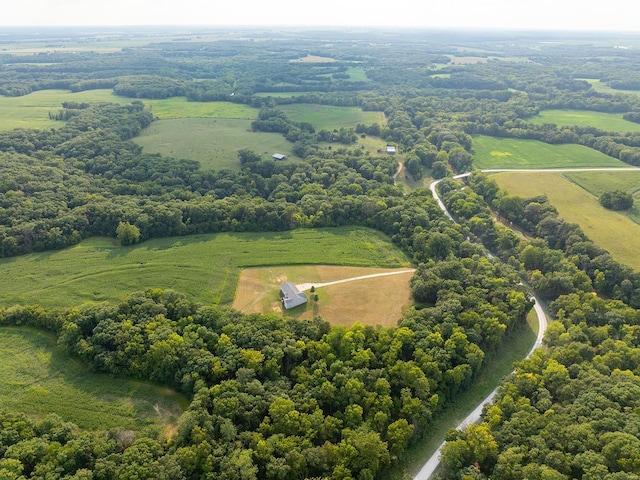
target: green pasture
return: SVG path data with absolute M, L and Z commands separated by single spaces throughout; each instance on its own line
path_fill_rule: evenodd
M 198 160 L 202 169 L 221 169 L 240 170 L 241 166 L 238 157 L 238 149 L 249 149 L 259 154 L 265 159 L 277 152 L 291 157 L 293 144 L 287 141 L 281 133 L 251 132 L 251 120 L 220 118 L 180 118 L 155 121 L 133 140 L 147 153 L 156 153 L 175 158 Z
M 299 92 L 291 91 L 289 92 L 259 92 L 254 94 L 254 96 L 259 97 L 263 97 L 286 98 L 290 98 L 302 95 L 305 93 L 320 93 L 318 92 Z
M 501 138 L 482 135 L 474 135 L 473 140 L 474 167 L 481 169 L 508 168 L 513 169 L 560 168 L 603 167 L 630 167 L 627 164 L 588 147 L 575 144 L 566 144 L 552 145 L 540 141 L 523 139 Z
M 360 67 L 349 67 L 346 72 L 349 76 L 350 81 L 368 81 L 368 79 L 365 71 L 364 68 Z
M 636 132 L 640 131 L 640 124 L 628 121 L 623 119 L 622 114 L 606 113 L 582 110 L 543 110 L 537 116 L 531 117 L 528 121 L 534 124 L 539 125 L 551 123 L 560 126 L 570 126 L 574 125 L 595 127 L 605 131 L 626 132 Z
M 0 96 L 0 131 L 5 131 L 17 128 L 28 128 L 39 129 L 58 128 L 63 125 L 62 121 L 49 120 L 49 112 L 55 113 L 62 108 L 62 102 L 113 102 L 123 104 L 129 104 L 133 99 L 127 99 L 113 95 L 111 90 L 103 89 L 99 90 L 92 90 L 74 93 L 64 90 L 43 90 L 19 97 L 10 97 Z
M 374 230 L 356 227 L 307 229 L 275 233 L 238 233 L 197 235 L 150 240 L 134 246 L 122 247 L 113 238 L 92 238 L 65 250 L 36 253 L 0 260 L 0 306 L 19 304 L 40 304 L 46 307 L 71 306 L 89 302 L 118 301 L 128 293 L 152 287 L 176 290 L 203 304 L 231 304 L 234 298 L 241 268 L 253 266 L 318 264 L 383 267 L 409 266 L 408 258 L 382 234 Z
M 133 98 L 116 96 L 110 89 L 99 89 L 73 93 L 65 90 L 47 90 L 37 91 L 21 97 L 8 97 L 0 96 L 0 130 L 6 131 L 16 128 L 30 128 L 43 129 L 60 127 L 64 122 L 49 120 L 49 112 L 56 112 L 61 109 L 63 102 L 112 102 L 122 104 L 128 104 L 137 99 Z M 252 120 L 257 118 L 258 109 L 246 105 L 229 102 L 190 102 L 184 97 L 173 97 L 166 99 L 155 100 L 149 99 L 140 99 L 144 104 L 149 107 L 157 118 L 163 119 L 193 117 L 219 118 Z
M 55 338 L 50 334 L 24 327 L 0 327 L 0 408 L 21 412 L 34 417 L 41 417 L 53 413 L 84 428 L 95 429 L 111 429 L 118 428 L 139 430 L 146 427 L 155 425 L 167 431 L 174 430 L 178 418 L 187 405 L 187 399 L 171 390 L 143 382 L 117 378 L 104 374 L 93 373 L 79 360 L 70 356 L 57 346 Z
M 622 90 L 614 89 L 598 79 L 592 79 L 582 78 L 576 80 L 583 80 L 588 82 L 592 87 L 594 91 L 601 93 L 605 93 L 614 95 L 619 94 L 640 95 L 640 91 L 634 90 Z
M 377 112 L 363 111 L 359 108 L 355 107 L 342 107 L 314 104 L 292 104 L 277 107 L 284 111 L 288 118 L 295 122 L 306 122 L 312 124 L 318 130 L 324 129 L 329 130 L 338 129 L 342 127 L 354 127 L 359 123 L 369 125 L 376 123 L 382 125 L 386 124 L 383 112 Z
M 155 100 L 151 99 L 141 99 L 144 104 L 148 106 L 157 118 L 162 119 L 191 118 L 217 118 L 238 119 L 253 120 L 257 119 L 259 110 L 247 105 L 229 102 L 192 102 L 187 100 L 186 97 L 171 97 L 171 98 Z M 136 99 L 128 98 L 127 103 Z
M 586 235 L 597 245 L 609 251 L 614 258 L 640 272 L 640 224 L 634 222 L 623 213 L 607 210 L 599 204 L 598 198 L 585 189 L 570 180 L 565 174 L 555 173 L 522 173 L 506 172 L 493 175 L 500 187 L 514 194 L 525 198 L 541 194 L 546 194 L 552 204 L 558 211 L 560 217 L 569 222 L 578 224 Z M 638 173 L 634 171 L 625 172 L 629 177 L 638 178 Z M 588 172 L 595 175 L 600 172 Z M 623 171 L 618 174 L 623 176 Z
M 574 172 L 566 173 L 564 176 L 593 195 L 599 198 L 605 191 L 621 190 L 631 193 L 634 197 L 634 207 L 627 211 L 621 213 L 625 215 L 636 223 L 640 224 L 640 171 L 632 172 Z

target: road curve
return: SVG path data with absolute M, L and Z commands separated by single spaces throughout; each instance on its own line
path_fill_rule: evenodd
M 538 332 L 536 340 L 526 358 L 530 357 L 536 349 L 540 347 L 548 324 L 547 318 L 537 298 L 534 297 L 534 309 L 537 315 L 538 321 Z M 429 480 L 437 468 L 440 462 L 440 455 L 445 442 L 443 441 L 414 478 L 416 480 Z M 487 397 L 480 402 L 470 414 L 454 428 L 461 430 L 479 421 L 485 404 L 492 403 L 498 389 L 494 389 Z M 437 193 L 436 187 L 440 180 L 436 180 L 430 184 L 430 189 L 438 205 L 449 218 L 453 219 Z M 471 173 L 463 173 L 452 178 L 462 178 L 467 176 Z M 586 171 L 583 169 L 570 169 L 570 171 Z M 491 170 L 491 172 L 504 171 L 514 171 L 512 170 Z M 631 169 L 636 170 L 640 171 L 640 169 Z M 530 169 L 525 171 L 531 172 Z

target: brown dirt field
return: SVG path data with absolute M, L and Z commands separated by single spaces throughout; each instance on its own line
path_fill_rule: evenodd
M 320 298 L 316 305 L 311 299 L 306 304 L 287 311 L 286 315 L 302 319 L 311 319 L 315 316 L 320 316 L 331 324 L 349 326 L 356 322 L 366 325 L 396 326 L 402 315 L 402 309 L 412 302 L 408 283 L 412 273 L 404 273 L 395 275 L 365 279 L 341 284 L 317 288 L 315 293 Z M 285 315 L 279 297 L 279 285 L 285 281 L 290 281 L 296 284 L 317 282 L 322 283 L 371 274 L 397 271 L 406 269 L 395 269 L 331 266 L 290 266 L 249 268 L 242 271 L 233 307 L 245 313 L 261 313 L 276 312 Z

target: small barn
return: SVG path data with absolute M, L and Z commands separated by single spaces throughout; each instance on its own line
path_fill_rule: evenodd
M 305 293 L 299 291 L 297 287 L 290 282 L 283 282 L 280 287 L 280 294 L 281 300 L 285 309 L 289 309 L 303 304 L 307 302 L 307 297 Z
M 396 153 L 396 147 L 392 145 L 387 145 L 386 148 L 386 153 L 389 155 L 395 155 Z
M 282 160 L 286 159 L 286 155 L 278 153 L 274 153 L 272 156 L 273 159 L 278 160 Z

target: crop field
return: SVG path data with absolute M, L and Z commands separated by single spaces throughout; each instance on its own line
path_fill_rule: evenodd
M 569 222 L 578 224 L 584 232 L 594 243 L 610 252 L 615 259 L 631 267 L 635 270 L 640 270 L 640 225 L 633 221 L 624 214 L 607 210 L 599 204 L 597 197 L 571 181 L 563 175 L 554 173 L 499 173 L 494 176 L 499 185 L 511 193 L 524 197 L 529 197 L 545 193 L 551 202 L 557 209 L 561 218 Z M 637 174 L 629 172 L 628 175 L 637 178 Z
M 386 123 L 383 112 L 377 112 L 363 111 L 356 107 L 341 107 L 325 105 L 311 104 L 292 104 L 278 107 L 286 113 L 287 117 L 296 122 L 307 122 L 312 124 L 318 130 L 322 129 L 329 130 L 338 129 L 341 127 L 355 127 L 357 123 L 369 125 L 376 123 L 383 125 Z
M 53 413 L 84 428 L 95 429 L 139 429 L 152 425 L 159 425 L 169 437 L 177 427 L 177 420 L 187 405 L 187 399 L 169 389 L 142 382 L 117 378 L 104 374 L 93 373 L 79 360 L 69 356 L 61 348 L 57 347 L 55 338 L 48 333 L 23 327 L 0 327 L 0 407 L 38 417 Z
M 183 119 L 161 120 L 155 121 L 133 140 L 148 153 L 156 153 L 175 158 L 196 160 L 200 162 L 202 169 L 227 169 L 239 171 L 241 167 L 238 157 L 238 149 L 249 149 L 267 159 L 276 152 L 291 156 L 292 143 L 287 141 L 281 133 L 251 132 L 251 120 L 220 118 L 181 118 Z M 285 162 L 292 161 L 288 158 Z
M 528 121 L 533 124 L 540 125 L 547 123 L 552 123 L 561 126 L 568 126 L 572 125 L 583 126 L 592 126 L 606 131 L 625 132 L 636 132 L 640 131 L 640 124 L 628 121 L 623 119 L 622 114 L 606 113 L 592 111 L 578 110 L 542 110 L 539 115 L 530 118 Z
M 46 307 L 58 307 L 78 305 L 89 302 L 118 301 L 128 293 L 152 287 L 176 290 L 201 303 L 230 305 L 234 299 L 241 269 L 253 266 L 319 264 L 394 268 L 409 265 L 408 258 L 381 233 L 371 229 L 355 227 L 306 229 L 274 233 L 245 233 L 197 235 L 150 240 L 130 247 L 122 247 L 113 238 L 92 238 L 65 250 L 31 254 L 0 260 L 0 268 L 3 274 L 0 280 L 1 306 L 20 304 L 40 304 Z
M 629 167 L 629 165 L 595 150 L 581 145 L 571 144 L 553 145 L 534 140 L 505 138 L 501 138 L 482 135 L 473 136 L 473 146 L 474 166 L 480 169 L 507 168 L 519 169 L 599 167 Z
M 286 311 L 286 315 L 304 319 L 311 319 L 318 314 L 333 325 L 349 326 L 356 322 L 371 325 L 396 326 L 402 315 L 402 307 L 412 302 L 409 286 L 412 271 L 393 275 L 356 280 L 340 284 L 317 287 L 314 292 L 319 298 L 317 303 L 311 299 L 305 304 Z M 400 269 L 386 269 L 320 265 L 316 266 L 281 266 L 250 268 L 242 271 L 237 294 L 232 307 L 247 313 L 283 312 L 283 308 L 279 298 L 279 287 L 282 282 L 289 281 L 295 284 L 310 283 L 324 283 L 367 275 L 397 271 L 407 272 L 406 268 Z M 308 298 L 314 295 L 307 291 Z

